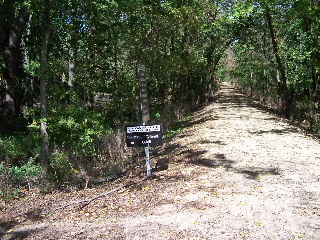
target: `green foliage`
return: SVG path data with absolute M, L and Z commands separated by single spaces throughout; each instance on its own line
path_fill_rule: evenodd
M 310 127 L 315 125 L 319 120 L 317 115 L 320 97 L 316 87 L 320 84 L 319 65 L 320 48 L 319 41 L 319 25 L 315 24 L 319 21 L 319 15 L 317 17 L 313 14 L 319 14 L 319 5 L 311 1 L 255 1 L 247 0 L 236 3 L 232 14 L 234 22 L 247 27 L 242 32 L 236 31 L 238 38 L 234 43 L 232 48 L 234 55 L 233 54 L 234 65 L 232 70 L 233 74 L 232 78 L 237 80 L 237 84 L 246 91 L 263 99 L 269 99 L 278 104 L 279 111 L 283 110 L 281 104 L 285 102 L 290 105 L 292 117 L 300 121 L 310 122 Z M 274 41 L 278 44 L 277 54 L 271 40 L 270 28 L 266 21 L 266 12 L 267 8 L 270 13 L 272 25 L 275 37 Z M 280 63 L 284 69 L 284 76 L 280 74 Z M 287 82 L 282 82 L 284 77 Z
M 40 165 L 36 163 L 36 159 L 30 158 L 28 162 L 20 166 L 15 166 L 9 165 L 5 163 L 0 163 L 0 185 L 1 189 L 0 194 L 0 198 L 3 198 L 5 200 L 9 200 L 14 199 L 19 197 L 22 190 L 26 188 L 30 190 L 36 187 L 42 187 L 45 183 L 46 176 L 42 169 Z
M 61 181 L 73 174 L 72 156 L 99 156 L 94 145 L 106 136 L 127 124 L 138 123 L 142 120 L 139 99 L 139 86 L 137 76 L 137 64 L 146 65 L 148 90 L 152 120 L 162 120 L 172 122 L 182 118 L 183 106 L 191 107 L 207 102 L 221 80 L 237 80 L 239 86 L 251 94 L 276 100 L 283 98 L 282 86 L 280 82 L 265 15 L 266 6 L 270 8 L 279 47 L 279 54 L 285 68 L 287 82 L 297 113 L 297 118 L 314 118 L 319 110 L 315 105 L 320 106 L 319 89 L 320 56 L 319 35 L 320 31 L 319 6 L 311 1 L 276 0 L 272 1 L 205 1 L 201 0 L 179 1 L 170 0 L 166 1 L 124 0 L 102 1 L 67 0 L 69 1 L 52 1 L 51 17 L 52 22 L 48 55 L 48 116 L 46 120 L 48 127 L 50 150 L 53 154 L 50 165 L 55 181 Z M 40 113 L 39 100 L 40 55 L 42 43 L 41 33 L 43 29 L 43 0 L 31 0 L 17 6 L 17 11 L 26 3 L 32 16 L 26 27 L 23 38 L 25 46 L 19 57 L 24 62 L 19 85 L 23 106 L 23 117 L 28 123 L 28 129 L 17 134 L 11 133 L 0 136 L 0 157 L 8 166 L 13 167 L 16 175 L 30 159 L 38 159 L 40 155 L 39 117 Z M 165 137 L 169 138 L 183 129 L 185 125 L 179 123 Z M 5 85 L 0 72 L 0 88 Z M 225 52 L 231 46 L 232 54 Z M 4 64 L 0 64 L 0 71 L 3 72 Z M 310 120 L 312 126 L 316 126 L 316 122 Z M 229 58 L 222 64 L 222 58 Z
M 159 1 L 131 0 L 97 1 L 69 0 L 64 2 L 52 1 L 50 41 L 48 47 L 47 93 L 48 103 L 48 116 L 45 120 L 49 137 L 50 151 L 54 153 L 51 158 L 50 169 L 55 181 L 62 181 L 73 174 L 73 166 L 77 164 L 72 160 L 85 156 L 103 159 L 110 165 L 114 164 L 108 158 L 126 158 L 121 155 L 98 152 L 95 145 L 101 141 L 109 136 L 118 129 L 123 129 L 124 125 L 141 122 L 141 115 L 137 74 L 137 64 L 146 65 L 148 90 L 152 120 L 164 119 L 171 123 L 183 116 L 183 105 L 191 108 L 208 100 L 210 95 L 215 89 L 214 76 L 219 62 L 230 39 L 227 29 L 233 24 L 224 24 L 226 20 L 219 11 L 215 2 L 198 0 L 182 1 Z M 23 63 L 23 76 L 20 87 L 23 109 L 23 116 L 28 123 L 27 130 L 23 129 L 21 137 L 11 133 L 7 136 L 1 135 L 0 156 L 11 166 L 19 168 L 27 163 L 30 158 L 39 159 L 41 142 L 39 133 L 40 119 L 39 93 L 40 57 L 42 44 L 43 20 L 44 1 L 40 0 L 35 1 L 31 0 L 26 3 L 32 16 L 24 30 L 24 47 L 19 57 Z M 118 143 L 119 151 L 124 151 Z M 166 109 L 172 110 L 169 114 Z M 20 9 L 20 4 L 16 10 Z
M 169 140 L 181 132 L 189 127 L 190 127 L 192 118 L 192 116 L 187 116 L 182 120 L 175 123 L 171 128 L 171 130 L 166 133 L 164 137 L 164 140 L 167 141 Z
M 26 188 L 30 189 L 36 187 L 40 187 L 45 181 L 45 177 L 41 167 L 37 162 L 40 151 L 40 139 L 39 134 L 32 132 L 25 133 L 20 133 L 11 135 L 7 133 L 6 134 L 2 133 L 0 136 L 0 188 L 2 192 L 0 195 L 3 198 L 8 200 L 19 197 L 20 190 Z
M 111 125 L 107 116 L 100 112 L 93 113 L 81 108 L 74 108 L 72 109 L 60 110 L 52 113 L 51 117 L 48 121 L 49 125 L 50 137 L 51 144 L 55 145 L 57 149 L 58 148 L 73 154 L 93 154 L 94 152 L 93 142 L 103 136 L 113 131 L 109 126 Z
M 35 61 L 30 61 L 26 66 L 26 73 L 31 75 L 32 76 L 36 77 L 40 77 L 40 63 Z
M 12 182 L 14 186 L 27 186 L 31 187 L 35 184 L 40 185 L 44 177 L 42 169 L 40 165 L 35 163 L 35 159 L 31 158 L 28 162 L 20 167 L 19 166 L 15 166 L 11 167 L 8 169 L 8 173 Z
M 72 165 L 68 155 L 65 153 L 56 153 L 55 155 L 54 153 L 50 160 L 50 171 L 51 175 L 55 182 L 61 182 L 66 181 L 71 178 L 72 174 L 74 173 Z
M 24 133 L 19 133 L 11 135 L 7 133 L 7 134 L 2 133 L 0 136 L 0 159 L 4 162 L 15 165 L 20 165 L 24 164 L 28 162 L 30 158 L 33 158 L 39 156 L 40 150 L 40 137 L 38 133 L 30 132 Z

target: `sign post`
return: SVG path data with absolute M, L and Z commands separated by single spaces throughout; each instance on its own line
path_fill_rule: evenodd
M 149 146 L 145 147 L 146 161 L 147 173 L 147 177 L 151 177 L 151 173 L 152 175 L 151 171 L 150 156 L 150 151 L 149 142 L 148 145 Z M 148 143 L 149 141 L 147 138 Z
M 146 160 L 147 172 L 147 177 L 151 177 L 150 154 L 150 146 L 158 146 L 164 144 L 162 139 L 163 133 L 162 126 L 161 124 L 149 125 L 147 123 L 150 119 L 148 93 L 147 89 L 146 72 L 145 65 L 139 63 L 138 68 L 138 73 L 140 92 L 142 119 L 143 125 L 133 126 L 126 126 L 126 141 L 128 147 L 145 147 Z
M 138 67 L 138 72 L 140 91 L 141 106 L 142 116 L 142 121 L 145 126 L 150 119 L 149 110 L 149 108 L 148 94 L 147 87 L 146 76 L 145 65 L 139 64 Z M 150 155 L 150 149 L 149 145 L 145 147 L 146 160 L 147 170 L 147 176 L 150 177 L 151 175 L 150 158 L 149 153 Z
M 142 121 L 145 126 L 150 119 L 149 110 L 149 108 L 148 94 L 147 87 L 146 76 L 145 65 L 139 64 L 138 67 L 138 72 L 140 91 L 141 106 L 142 116 Z M 147 170 L 147 176 L 150 177 L 151 175 L 150 158 L 149 153 L 150 155 L 150 148 L 148 143 L 148 146 L 145 147 L 146 160 Z
M 161 124 L 156 124 L 152 125 L 144 124 L 145 125 L 126 126 L 126 142 L 128 147 L 145 147 L 146 160 L 147 172 L 147 176 L 149 177 L 151 176 L 150 155 L 150 146 L 159 146 L 163 145 L 163 129 Z

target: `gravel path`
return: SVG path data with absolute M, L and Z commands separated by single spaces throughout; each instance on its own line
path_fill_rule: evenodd
M 274 239 L 320 239 L 320 145 L 318 141 L 306 135 L 298 129 L 240 94 L 229 85 L 224 82 L 216 101 L 197 112 L 192 120 L 187 123 L 188 127 L 160 149 L 154 149 L 153 161 L 169 159 L 170 163 L 167 170 L 155 173 L 153 178 L 96 201 L 79 212 L 75 207 L 52 213 L 49 217 L 34 221 L 29 220 L 16 225 L 10 231 L 2 236 L 6 239 L 13 239 L 14 233 L 26 233 L 24 239 L 193 239 Z M 65 195 L 47 197 L 47 202 L 67 203 L 71 198 L 80 200 L 89 195 L 96 195 L 106 190 L 109 186 L 104 189 L 89 189 L 84 192 L 72 193 L 64 201 Z
M 222 183 L 223 187 L 217 189 L 215 197 L 210 197 L 210 201 L 214 207 L 203 212 L 202 219 L 206 222 L 205 226 L 209 239 L 320 239 L 320 146 L 318 142 L 303 134 L 298 129 L 286 123 L 279 118 L 262 109 L 227 85 L 224 85 L 217 103 L 212 104 L 203 110 L 204 114 L 211 112 L 211 119 L 196 127 L 199 138 L 200 146 L 203 151 L 200 161 L 205 165 L 212 165 L 216 167 L 205 176 L 199 176 L 199 179 L 204 178 L 209 182 Z

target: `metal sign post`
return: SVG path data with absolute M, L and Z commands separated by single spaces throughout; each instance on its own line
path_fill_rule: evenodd
M 149 146 L 145 147 L 146 161 L 147 173 L 147 177 L 150 177 L 152 173 L 151 172 L 150 156 L 150 152 L 149 141 L 147 137 L 148 145 Z

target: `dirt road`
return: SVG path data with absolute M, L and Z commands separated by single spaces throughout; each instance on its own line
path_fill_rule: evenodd
M 217 100 L 208 106 L 195 113 L 193 119 L 187 123 L 188 128 L 180 133 L 162 148 L 153 150 L 152 160 L 169 159 L 169 166 L 167 170 L 156 172 L 153 178 L 99 199 L 82 209 L 75 205 L 59 210 L 51 212 L 49 210 L 67 203 L 95 196 L 118 186 L 131 179 L 129 173 L 124 180 L 97 188 L 67 193 L 56 193 L 37 200 L 31 196 L 14 204 L 15 209 L 20 208 L 32 214 L 24 214 L 17 218 L 8 218 L 8 211 L 3 211 L 3 218 L 0 222 L 2 229 L 0 236 L 4 239 L 138 239 L 233 239 L 308 239 L 313 240 L 320 239 L 320 143 L 280 118 L 270 113 L 236 91 L 229 84 L 223 84 Z

